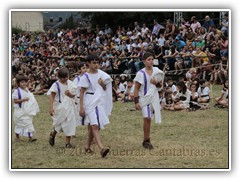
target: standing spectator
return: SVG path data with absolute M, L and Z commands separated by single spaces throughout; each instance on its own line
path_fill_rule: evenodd
M 210 18 L 208 15 L 206 17 L 205 15 L 205 20 L 203 24 L 203 27 L 207 30 L 205 31 L 210 32 L 211 28 L 209 27 L 214 26 L 214 21 L 211 19 Z

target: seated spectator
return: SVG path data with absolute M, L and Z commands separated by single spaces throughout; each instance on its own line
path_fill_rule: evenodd
M 192 16 L 191 19 L 190 25 L 191 23 L 190 27 L 192 28 L 193 33 L 195 33 L 195 30 L 200 27 L 201 27 L 201 25 L 198 21 L 196 17 L 197 16 Z
M 201 48 L 199 49 L 203 50 L 205 46 L 205 40 L 200 36 L 198 36 L 197 41 L 193 44 L 195 44 L 195 48 Z
M 222 88 L 220 97 L 216 98 L 216 104 L 213 106 L 216 106 L 226 108 L 228 107 L 228 80 L 226 80 L 223 85 L 223 88 Z
M 114 100 L 119 100 L 119 101 L 123 100 L 124 96 L 124 93 L 126 89 L 124 85 L 120 82 L 120 78 L 118 77 L 116 77 L 113 84 L 113 94 L 114 94 L 116 99 Z
M 221 30 L 224 36 L 228 37 L 228 30 L 229 22 L 228 17 L 228 13 L 225 13 L 224 18 L 220 25 L 221 25 Z
M 124 98 L 124 102 L 129 102 L 133 101 L 134 97 L 134 87 L 133 80 L 132 79 L 128 79 L 127 81 L 127 85 L 125 90 L 123 100 Z
M 210 90 L 208 82 L 204 79 L 202 79 L 199 81 L 199 85 L 200 85 L 197 91 L 199 96 L 198 101 L 198 103 L 208 103 L 210 100 Z
M 177 84 L 178 91 L 177 92 L 176 96 L 174 98 L 174 103 L 173 110 L 183 110 L 189 108 L 190 104 L 189 105 L 190 101 L 191 93 L 187 88 L 184 82 L 180 81 Z
M 180 32 L 178 26 L 176 26 L 169 18 L 166 22 L 166 28 L 165 30 L 164 37 L 167 39 L 170 35 L 174 40 L 175 38 Z
M 209 27 L 214 26 L 214 21 L 211 19 L 210 18 L 208 15 L 206 17 L 205 15 L 205 19 L 203 25 L 203 26 L 206 30 L 208 32 L 212 31 L 211 30 L 211 28 Z
M 208 58 L 206 53 L 202 51 L 200 47 L 198 47 L 197 49 L 196 47 L 196 52 L 193 53 L 193 58 L 192 67 L 197 67 L 202 65 L 203 64 L 208 64 L 209 60 L 209 58 Z

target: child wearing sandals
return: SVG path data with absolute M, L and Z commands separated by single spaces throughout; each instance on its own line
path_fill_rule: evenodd
M 215 106 L 221 107 L 224 108 L 226 107 L 227 109 L 228 105 L 228 85 L 229 87 L 228 82 L 228 81 L 227 79 L 223 85 L 223 88 L 222 88 L 220 97 L 216 98 L 216 102 Z
M 137 72 L 136 76 L 134 80 L 135 84 L 134 93 L 134 98 L 135 106 L 136 110 L 140 110 L 142 111 L 143 121 L 143 126 L 144 136 L 142 144 L 144 148 L 149 149 L 149 150 L 153 149 L 153 146 L 150 141 L 150 134 L 151 120 L 154 114 L 155 122 L 160 124 L 161 122 L 161 114 L 160 109 L 159 96 L 157 87 L 162 87 L 163 82 L 164 78 L 164 74 L 161 70 L 156 67 L 153 67 L 153 54 L 149 52 L 146 52 L 143 56 L 143 62 L 145 66 L 146 67 Z
M 112 78 L 107 74 L 98 68 L 99 66 L 99 57 L 94 54 L 89 54 L 87 58 L 88 64 L 89 64 L 89 68 L 88 72 L 84 73 L 80 81 L 79 85 L 81 89 L 80 92 L 80 116 L 85 117 L 90 120 L 90 129 L 88 133 L 88 137 L 87 142 L 85 148 L 85 152 L 90 154 L 94 153 L 90 146 L 91 146 L 94 137 L 96 143 L 100 150 L 100 155 L 104 158 L 109 152 L 109 148 L 105 148 L 100 137 L 100 129 L 103 129 L 105 125 L 109 124 L 109 116 L 112 110 Z
M 27 88 L 27 84 L 28 78 L 22 75 L 20 75 L 16 77 L 16 82 L 18 86 L 19 87 L 13 91 L 12 97 L 14 104 L 14 115 L 13 113 L 14 120 L 16 139 L 16 141 L 20 141 L 20 135 L 29 137 L 29 142 L 33 142 L 37 140 L 38 139 L 33 138 L 33 133 L 35 130 L 33 124 L 33 118 L 39 111 L 39 107 L 37 102 L 34 97 L 34 96 Z
M 77 111 L 74 98 L 77 93 L 77 88 L 72 81 L 69 80 L 69 70 L 65 67 L 63 67 L 59 69 L 58 74 L 58 80 L 54 83 L 53 83 L 51 87 L 47 93 L 50 97 L 50 115 L 52 116 L 54 129 L 50 134 L 49 143 L 54 147 L 56 134 L 59 132 L 64 132 L 66 139 L 65 147 L 68 148 L 74 148 L 75 146 L 71 144 L 71 136 L 75 136 L 76 124 L 76 117 Z

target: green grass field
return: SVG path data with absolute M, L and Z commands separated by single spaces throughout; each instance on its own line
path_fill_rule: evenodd
M 87 136 L 87 127 L 78 127 L 76 136 L 72 141 L 76 148 L 74 149 L 64 149 L 65 139 L 63 132 L 57 135 L 55 146 L 50 146 L 48 142 L 49 134 L 52 129 L 52 121 L 49 113 L 49 101 L 47 96 L 44 95 L 40 96 L 36 96 L 41 112 L 37 114 L 34 119 L 34 125 L 36 132 L 37 141 L 33 143 L 28 143 L 28 138 L 22 138 L 23 142 L 15 142 L 14 127 L 12 124 L 12 143 L 11 160 L 12 168 L 108 168 L 228 168 L 228 148 L 229 150 L 228 138 L 229 122 L 227 109 L 212 108 L 205 110 L 200 110 L 193 112 L 178 112 L 162 111 L 162 123 L 159 125 L 152 122 L 151 133 L 151 141 L 155 148 L 152 151 L 146 150 L 142 147 L 142 139 L 143 135 L 142 126 L 142 119 L 140 111 L 129 111 L 128 109 L 135 106 L 131 103 L 126 103 L 118 102 L 114 103 L 114 107 L 110 119 L 110 123 L 105 129 L 100 132 L 104 145 L 111 148 L 110 153 L 105 159 L 101 158 L 96 144 L 92 145 L 96 154 L 90 155 L 84 154 L 84 147 Z M 220 94 L 220 86 L 213 86 L 213 94 L 215 98 Z

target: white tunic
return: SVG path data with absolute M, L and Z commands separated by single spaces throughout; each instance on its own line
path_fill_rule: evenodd
M 68 80 L 66 85 L 63 84 L 58 81 L 57 81 L 59 85 L 59 90 L 57 84 L 57 82 L 53 83 L 51 87 L 47 93 L 47 95 L 51 95 L 52 91 L 56 93 L 53 104 L 54 111 L 54 115 L 52 117 L 53 121 L 53 125 L 56 131 L 59 132 L 63 131 L 65 135 L 66 136 L 70 136 L 75 135 L 76 125 L 76 117 L 77 111 L 74 98 L 71 98 L 65 95 L 65 91 L 69 90 L 71 94 L 76 95 L 77 93 L 77 87 L 75 86 L 74 85 L 72 81 Z M 59 91 L 60 88 L 60 93 Z
M 157 87 L 149 81 L 153 78 L 157 80 L 159 83 L 162 79 L 162 83 L 164 80 L 164 73 L 156 67 L 153 67 L 153 71 L 151 76 L 147 74 L 145 68 L 141 69 L 143 70 L 138 71 L 134 80 L 135 81 L 140 83 L 141 85 L 139 90 L 140 104 L 142 108 L 142 109 L 146 109 L 143 107 L 151 105 L 152 106 L 154 110 L 154 114 L 155 122 L 157 123 L 161 123 L 161 117 L 159 100 L 159 96 Z
M 95 74 L 85 73 L 82 77 L 80 81 L 79 86 L 82 88 L 86 88 L 86 90 L 84 94 L 84 99 L 83 101 L 85 113 L 90 122 L 90 125 L 98 125 L 100 129 L 101 128 L 102 128 L 109 123 L 109 115 L 111 114 L 112 108 L 112 80 L 110 76 L 101 70 L 98 69 L 98 73 Z M 106 90 L 104 91 L 102 87 L 98 84 L 98 79 L 101 78 L 106 86 Z
M 22 88 L 17 88 L 19 89 L 15 89 L 12 95 L 12 99 L 23 99 L 28 97 L 30 99 L 27 101 L 25 101 L 20 104 L 15 104 L 14 102 L 14 115 L 13 113 L 15 128 L 15 133 L 25 136 L 29 136 L 28 132 L 29 133 L 33 133 L 35 130 L 32 121 L 34 116 L 39 112 L 39 107 L 37 102 L 34 96 L 30 91 L 21 89 Z

